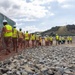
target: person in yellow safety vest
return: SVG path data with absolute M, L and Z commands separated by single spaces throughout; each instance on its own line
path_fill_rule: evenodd
M 6 55 L 11 52 L 10 50 L 9 43 L 11 46 L 12 42 L 12 26 L 8 24 L 6 20 L 3 20 L 3 25 L 4 25 L 2 29 L 2 34 L 1 32 L 2 36 L 3 40 L 4 38 L 4 42 L 6 49 L 6 54 L 5 52 Z
M 47 46 L 49 46 L 50 37 L 47 35 L 47 39 L 48 41 L 47 42 Z
M 50 36 L 50 45 L 53 45 L 53 38 L 54 37 Z
M 28 32 L 29 31 L 26 31 L 25 36 L 25 46 L 26 48 L 30 46 L 29 45 L 30 36 Z
M 13 51 L 18 52 L 17 48 L 18 44 L 18 29 L 17 31 L 16 26 L 13 27 L 12 35 L 13 47 Z
M 36 46 L 39 46 L 39 39 L 40 39 L 38 34 L 36 34 Z
M 25 33 L 24 32 L 26 31 L 22 32 L 23 37 L 22 46 L 25 50 Z
M 20 27 L 18 34 L 19 34 L 18 41 L 18 46 L 19 48 L 23 48 L 23 42 L 24 36 L 21 28 Z
M 62 39 L 61 44 L 65 44 L 65 37 L 63 35 L 61 38 L 61 41 Z
M 25 34 L 26 33 L 22 32 L 23 36 L 22 46 L 25 50 Z
M 59 38 L 58 44 L 60 45 L 62 41 L 62 37 L 60 35 Z
M 69 40 L 71 44 L 72 42 L 72 37 L 70 35 Z
M 39 46 L 42 46 L 42 38 L 43 37 L 39 36 Z
M 36 39 L 35 34 L 32 33 L 31 35 L 32 47 L 35 47 L 35 37 Z
M 45 40 L 45 45 L 48 46 L 49 44 L 49 39 L 48 35 L 46 35 Z
M 56 45 L 57 45 L 59 41 L 59 37 L 57 33 L 55 39 L 56 37 Z
M 70 37 L 68 35 L 67 40 L 68 45 L 70 41 L 69 40 Z

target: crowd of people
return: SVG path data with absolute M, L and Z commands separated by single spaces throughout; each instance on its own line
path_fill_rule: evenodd
M 72 39 L 73 41 L 72 36 L 66 36 L 68 37 L 64 36 L 60 36 L 56 34 L 56 38 L 55 36 L 56 40 L 56 45 L 59 44 L 60 45 L 61 44 L 65 44 L 66 41 L 68 44 L 72 44 Z
M 23 49 L 35 47 L 43 45 L 46 46 L 53 45 L 53 41 L 55 40 L 56 41 L 56 45 L 65 44 L 66 40 L 67 40 L 68 45 L 70 43 L 72 43 L 72 37 L 71 36 L 65 37 L 67 38 L 57 35 L 57 33 L 55 37 L 46 35 L 47 36 L 42 37 L 41 35 L 33 33 L 28 33 L 28 31 L 24 32 L 26 31 L 23 32 L 21 28 L 18 30 L 17 31 L 16 26 L 13 26 L 12 28 L 11 24 L 10 26 L 6 20 L 4 20 L 3 23 L 4 26 L 3 26 L 1 34 L 1 38 L 2 42 L 0 43 L 3 43 L 3 47 L 4 46 L 6 50 L 5 54 L 8 55 L 11 51 L 12 48 L 14 52 L 15 50 L 16 54 L 19 50 L 19 49 Z

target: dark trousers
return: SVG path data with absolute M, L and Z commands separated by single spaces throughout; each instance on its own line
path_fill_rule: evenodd
M 36 46 L 39 46 L 39 40 L 36 40 Z
M 25 40 L 25 46 L 26 48 L 29 47 L 29 40 Z
M 13 46 L 13 50 L 17 52 L 18 52 L 17 47 L 17 38 L 12 38 Z
M 35 40 L 32 40 L 32 47 L 35 47 Z
M 4 40 L 6 51 L 7 52 L 11 53 L 10 52 L 10 45 L 12 45 L 12 38 L 10 37 L 4 37 Z
M 19 38 L 18 41 L 18 48 L 22 48 L 23 46 L 23 38 Z

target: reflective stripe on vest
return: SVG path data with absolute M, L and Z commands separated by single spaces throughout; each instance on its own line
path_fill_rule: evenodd
M 68 41 L 70 37 L 67 37 L 67 39 Z
M 18 33 L 17 29 L 14 28 L 12 34 L 12 35 L 13 38 L 17 38 L 18 36 L 17 31 Z
M 50 41 L 54 40 L 52 39 L 54 38 L 50 37 Z
M 29 40 L 29 34 L 27 32 L 25 35 L 25 40 Z
M 37 34 L 36 36 L 36 40 L 39 40 L 39 36 Z
M 59 38 L 59 36 L 56 36 L 56 40 L 60 39 Z
M 23 38 L 22 32 L 20 30 L 19 33 L 19 38 Z
M 61 41 L 61 37 L 59 37 L 59 41 Z
M 48 39 L 49 38 L 45 37 L 45 41 L 48 41 Z
M 31 40 L 35 40 L 35 35 L 31 35 Z
M 39 41 L 42 43 L 42 39 L 41 36 Z
M 5 29 L 6 29 L 4 33 L 4 37 L 7 37 L 12 36 L 12 26 L 11 26 L 7 24 L 6 26 L 5 24 Z
M 70 36 L 69 40 L 72 41 L 72 38 Z

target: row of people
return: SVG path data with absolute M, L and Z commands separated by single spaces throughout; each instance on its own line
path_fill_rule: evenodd
M 13 50 L 14 51 L 18 52 L 18 49 L 26 48 L 30 47 L 30 43 L 32 46 L 33 47 L 41 45 L 42 39 L 39 35 L 36 35 L 32 33 L 33 34 L 29 34 L 27 30 L 26 33 L 21 31 L 23 30 L 21 29 L 19 29 L 19 32 L 16 28 L 16 26 L 12 27 L 12 26 L 8 24 L 6 20 L 4 20 L 3 23 L 4 27 L 3 25 L 1 36 L 3 45 L 5 44 L 6 54 L 10 53 L 11 52 L 10 49 L 11 49 L 10 46 L 12 46 Z
M 13 27 L 7 23 L 6 19 L 4 22 L 3 20 L 3 25 L 4 25 L 2 29 L 2 35 L 1 35 L 4 42 L 3 41 L 3 46 L 5 43 L 6 50 L 6 54 L 10 53 L 11 52 L 10 49 L 12 48 L 8 47 L 11 45 L 13 49 L 13 51 L 14 51 L 18 52 L 18 48 L 19 49 L 25 48 L 23 49 L 30 47 L 34 47 L 44 45 L 46 46 L 53 45 L 54 38 L 51 36 L 46 36 L 43 38 L 37 34 L 32 34 L 34 33 L 30 34 L 29 34 L 27 30 L 26 33 L 21 31 L 23 30 L 20 28 L 18 32 L 17 28 L 16 30 L 16 26 Z M 56 45 L 61 43 L 65 43 L 65 38 L 63 37 L 59 37 L 61 36 L 56 35 L 55 39 L 56 41 Z M 67 39 L 68 44 L 70 41 L 72 44 L 72 38 L 68 36 Z
M 69 43 L 67 44 L 72 43 L 72 36 L 63 37 L 62 35 L 62 37 L 56 34 L 56 38 L 55 36 L 56 40 L 56 45 L 59 44 L 65 44 L 65 42 Z
M 50 36 L 46 36 L 45 39 L 45 44 L 46 46 L 53 45 L 53 42 L 56 41 L 56 45 L 65 44 L 66 41 L 69 45 L 70 42 L 71 45 L 72 41 L 72 37 L 70 36 L 66 37 L 57 35 L 54 37 Z

